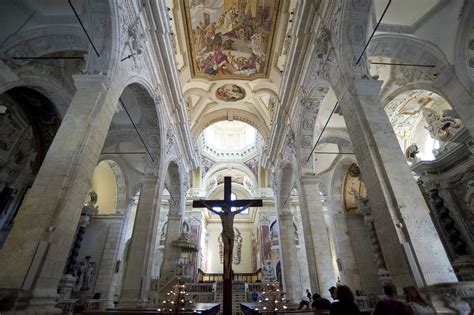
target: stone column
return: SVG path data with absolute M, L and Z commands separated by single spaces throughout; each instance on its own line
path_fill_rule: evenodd
M 374 222 L 388 269 L 396 285 L 401 286 L 415 283 L 419 286 L 423 286 L 443 282 L 458 282 L 429 214 L 429 210 L 405 160 L 394 133 L 393 129 L 385 112 L 380 103 L 379 95 L 382 82 L 375 80 L 354 80 L 353 85 L 353 90 L 346 92 L 339 103 L 341 107 L 356 155 L 373 209 Z
M 148 294 L 150 285 L 152 264 L 157 231 L 157 223 L 159 216 L 159 211 L 160 197 L 158 192 L 161 191 L 161 181 L 155 176 L 150 175 L 143 178 L 132 236 L 130 242 L 128 254 L 119 302 L 119 307 L 133 307 L 146 305 L 148 301 Z
M 327 289 L 336 283 L 331 258 L 331 253 L 327 231 L 319 193 L 317 178 L 314 176 L 301 176 L 298 187 L 300 203 L 300 207 L 307 260 L 311 288 L 311 292 L 326 295 Z
M 114 277 L 120 243 L 120 235 L 124 220 L 122 215 L 109 215 L 102 218 L 95 218 L 98 220 L 103 220 L 107 222 L 108 228 L 105 244 L 100 263 L 98 267 L 96 280 L 94 290 L 95 293 L 101 293 L 101 300 L 103 306 L 108 308 L 113 307 L 115 289 L 114 282 Z
M 29 307 L 39 309 L 54 305 L 54 301 L 57 296 L 57 289 L 75 234 L 84 202 L 114 112 L 116 103 L 106 99 L 106 78 L 101 75 L 78 75 L 73 76 L 77 90 L 65 116 L 44 160 L 32 187 L 27 194 L 17 215 L 13 229 L 4 247 L 0 252 L 0 287 L 33 292 L 34 299 L 29 302 Z
M 181 253 L 181 249 L 172 246 L 172 242 L 177 240 L 181 233 L 181 229 L 183 221 L 183 216 L 178 213 L 171 205 L 170 210 L 168 217 L 168 221 L 163 260 L 160 273 L 160 288 L 167 284 L 170 280 L 174 278 L 176 269 Z
M 295 230 L 293 224 L 293 215 L 288 211 L 279 214 L 278 221 L 280 232 L 280 254 L 282 269 L 283 291 L 286 292 L 286 297 L 290 302 L 298 303 L 301 299 L 302 289 L 300 283 L 300 276 L 297 258 L 297 253 L 295 241 Z

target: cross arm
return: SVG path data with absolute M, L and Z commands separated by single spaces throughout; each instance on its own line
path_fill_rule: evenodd
M 233 212 L 231 213 L 238 214 L 250 207 L 262 207 L 263 205 L 263 203 L 261 199 L 259 200 L 234 200 L 231 202 L 231 206 L 239 209 Z
M 222 214 L 220 212 L 213 209 L 213 208 L 218 207 L 222 207 L 223 202 L 218 200 L 205 200 L 199 199 L 201 200 L 194 200 L 193 203 L 193 208 L 206 208 L 210 211 L 218 215 Z

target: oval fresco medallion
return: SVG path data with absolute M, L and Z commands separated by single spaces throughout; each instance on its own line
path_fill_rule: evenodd
M 217 89 L 216 94 L 216 98 L 223 101 L 229 102 L 233 102 L 241 100 L 245 97 L 246 94 L 244 89 L 234 84 L 225 84 Z

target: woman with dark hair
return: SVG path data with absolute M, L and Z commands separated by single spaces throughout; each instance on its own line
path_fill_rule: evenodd
M 403 291 L 407 304 L 412 308 L 415 315 L 421 314 L 426 315 L 432 314 L 436 314 L 436 313 L 433 307 L 424 299 L 420 293 L 415 287 L 411 286 L 406 286 L 408 287 L 403 288 Z
M 331 304 L 330 311 L 330 315 L 356 315 L 361 313 L 358 307 L 355 303 L 354 295 L 348 286 L 342 285 L 337 285 L 337 299 L 339 300 Z

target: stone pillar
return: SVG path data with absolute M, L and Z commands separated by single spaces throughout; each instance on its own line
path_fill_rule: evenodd
M 124 272 L 124 278 L 119 303 L 119 307 L 133 307 L 146 305 L 148 301 L 148 294 L 150 285 L 152 264 L 157 231 L 157 225 L 160 211 L 159 209 L 160 199 L 159 192 L 161 187 L 159 179 L 155 176 L 150 175 L 143 178 L 132 236 L 130 242 L 126 266 Z
M 405 160 L 394 133 L 393 129 L 385 112 L 380 103 L 379 95 L 382 82 L 375 80 L 354 80 L 353 85 L 353 90 L 345 93 L 339 103 L 341 107 L 356 155 L 361 168 L 364 181 L 373 210 L 374 222 L 388 269 L 396 285 L 400 286 L 417 283 L 418 287 L 443 282 L 458 282 L 429 214 L 429 210 Z
M 316 176 L 301 176 L 298 187 L 300 203 L 300 207 L 307 260 L 311 288 L 311 292 L 323 295 L 327 295 L 327 289 L 336 283 L 331 257 L 331 253 L 327 231 L 321 201 L 319 197 L 319 190 L 317 186 L 318 182 Z
M 124 220 L 122 215 L 109 215 L 102 218 L 94 218 L 97 220 L 104 220 L 108 226 L 107 237 L 106 235 L 105 245 L 97 272 L 97 276 L 93 293 L 100 293 L 101 295 L 102 305 L 107 308 L 113 307 L 115 288 L 113 279 L 115 272 L 117 261 L 120 242 L 120 235 Z
M 173 211 L 173 207 L 171 205 L 170 210 L 168 217 L 168 221 L 164 253 L 163 260 L 160 273 L 160 287 L 163 287 L 169 281 L 175 277 L 175 273 L 181 253 L 181 249 L 172 246 L 172 242 L 177 240 L 181 233 L 181 229 L 183 221 L 183 216 L 178 213 L 180 212 Z
M 84 202 L 114 112 L 116 103 L 106 100 L 106 78 L 101 75 L 78 75 L 73 76 L 77 90 L 59 129 L 49 149 L 32 187 L 27 194 L 18 213 L 11 233 L 0 253 L 0 287 L 5 288 L 33 292 L 34 299 L 29 302 L 29 307 L 40 310 L 52 306 L 57 295 L 57 290 L 75 234 Z
M 280 232 L 280 254 L 282 269 L 283 291 L 286 292 L 286 298 L 292 302 L 297 303 L 301 300 L 302 290 L 300 283 L 300 278 L 298 262 L 296 258 L 297 257 L 297 253 L 295 241 L 295 230 L 293 224 L 293 216 L 289 211 L 279 214 L 278 221 Z
M 334 209 L 332 218 L 334 227 L 333 230 L 334 231 L 333 235 L 335 242 L 336 255 L 338 260 L 338 267 L 342 282 L 353 289 L 362 288 L 361 281 L 361 275 L 357 263 L 346 219 L 346 214 L 340 212 Z

